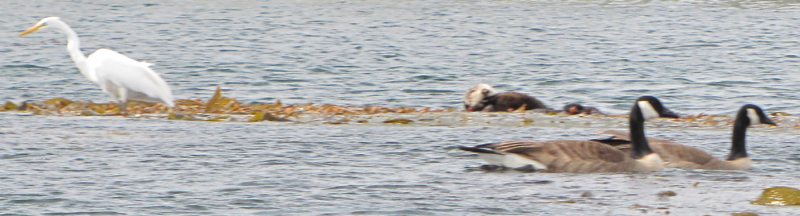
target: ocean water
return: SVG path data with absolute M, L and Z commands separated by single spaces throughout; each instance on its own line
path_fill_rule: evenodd
M 134 59 L 149 62 L 172 87 L 176 99 L 211 97 L 216 86 L 222 86 L 225 95 L 246 103 L 284 102 L 364 106 L 461 108 L 461 98 L 466 89 L 478 83 L 490 83 L 499 90 L 529 93 L 555 108 L 575 101 L 614 114 L 625 114 L 636 96 L 657 95 L 670 109 L 683 114 L 730 114 L 746 103 L 756 103 L 770 112 L 800 113 L 798 33 L 798 3 L 790 1 L 225 1 L 10 1 L 1 2 L 0 25 L 0 101 L 46 100 L 57 96 L 75 100 L 110 101 L 110 97 L 80 75 L 65 50 L 66 39 L 57 32 L 43 30 L 20 38 L 16 35 L 46 16 L 59 16 L 79 34 L 86 55 L 99 48 L 111 48 Z M 528 174 L 512 172 L 488 173 L 474 169 L 482 163 L 474 154 L 458 151 L 456 145 L 472 145 L 511 139 L 547 140 L 596 138 L 595 130 L 627 127 L 623 118 L 545 116 L 534 113 L 487 114 L 481 113 L 420 114 L 441 121 L 423 125 L 353 124 L 331 125 L 311 121 L 246 123 L 174 121 L 148 118 L 35 116 L 8 111 L 0 114 L 0 165 L 0 213 L 8 215 L 542 215 L 585 214 L 626 215 L 658 214 L 687 215 L 726 215 L 743 212 L 771 215 L 792 215 L 799 211 L 796 207 L 767 207 L 748 204 L 766 188 L 774 186 L 798 187 L 800 153 L 796 145 L 797 131 L 787 119 L 780 128 L 755 127 L 748 134 L 748 149 L 756 168 L 746 171 L 699 171 L 672 169 L 650 173 L 585 174 Z M 658 121 L 648 124 L 648 134 L 699 147 L 721 158 L 728 153 L 730 126 L 703 127 L 683 126 Z M 531 124 L 520 123 L 519 118 L 534 118 Z M 374 118 L 399 117 L 389 113 Z M 671 190 L 676 196 L 658 195 Z

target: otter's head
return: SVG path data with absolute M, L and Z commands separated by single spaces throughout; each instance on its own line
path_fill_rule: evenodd
M 463 101 L 466 111 L 480 111 L 484 109 L 486 98 L 497 94 L 497 92 L 491 85 L 482 83 L 474 86 L 468 90 L 464 97 Z

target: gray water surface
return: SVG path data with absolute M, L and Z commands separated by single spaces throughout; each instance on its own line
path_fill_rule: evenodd
M 529 93 L 553 107 L 576 101 L 613 113 L 626 113 L 633 98 L 646 94 L 659 96 L 670 109 L 686 114 L 730 114 L 746 103 L 755 103 L 772 112 L 800 113 L 799 84 L 798 4 L 791 1 L 224 1 L 29 1 L 7 0 L 0 4 L 0 101 L 43 100 L 61 96 L 73 100 L 110 101 L 110 97 L 78 73 L 65 50 L 65 38 L 54 31 L 41 31 L 18 39 L 18 33 L 47 16 L 60 16 L 81 36 L 84 53 L 107 47 L 139 60 L 155 63 L 154 67 L 172 87 L 176 98 L 208 98 L 220 84 L 226 95 L 248 103 L 272 102 L 329 104 L 459 108 L 463 91 L 480 82 L 493 83 L 499 90 Z M 244 123 L 177 121 L 149 118 L 33 116 L 25 113 L 0 112 L 0 215 L 551 215 L 727 215 L 744 211 L 764 215 L 797 215 L 798 207 L 769 207 L 748 204 L 766 188 L 776 186 L 799 187 L 797 132 L 790 120 L 779 128 L 756 127 L 749 130 L 747 146 L 755 168 L 747 171 L 699 171 L 671 169 L 651 173 L 557 174 L 476 171 L 481 162 L 474 154 L 457 150 L 456 146 L 516 139 L 536 140 L 597 138 L 596 131 L 610 128 L 625 129 L 624 118 L 546 116 L 538 113 L 444 113 L 445 120 L 406 125 L 356 124 L 329 125 L 314 121 Z M 647 135 L 679 141 L 724 158 L 730 146 L 730 126 L 698 127 L 657 120 L 648 124 Z M 383 114 L 358 118 L 381 119 L 411 115 Z M 520 118 L 534 118 L 532 124 L 521 123 Z M 676 196 L 658 196 L 670 190 Z M 421 118 L 437 119 L 429 113 Z
M 238 123 L 175 121 L 110 117 L 53 117 L 0 113 L 0 121 L 5 123 L 0 129 L 3 139 L 0 160 L 3 168 L 0 172 L 0 212 L 13 215 L 176 215 L 180 214 L 235 215 L 349 215 L 353 214 L 382 215 L 471 215 L 500 214 L 552 215 L 575 214 L 641 215 L 643 211 L 681 215 L 728 215 L 733 212 L 750 212 L 765 215 L 790 215 L 798 212 L 796 207 L 767 207 L 747 204 L 766 188 L 779 185 L 796 187 L 800 172 L 797 168 L 800 157 L 794 145 L 797 134 L 776 133 L 764 128 L 751 129 L 748 138 L 748 149 L 756 168 L 746 171 L 698 171 L 671 169 L 650 173 L 595 174 L 523 173 L 510 172 L 488 173 L 474 169 L 482 163 L 474 154 L 457 150 L 455 145 L 469 145 L 513 139 L 539 140 L 596 138 L 596 128 L 566 129 L 551 127 L 375 127 L 351 125 L 318 125 L 287 123 Z M 650 127 L 648 134 L 680 141 L 706 149 L 718 157 L 727 155 L 729 131 L 698 131 Z M 676 192 L 676 197 L 661 197 L 656 194 L 667 191 Z
M 789 2 L 735 1 L 676 2 L 596 1 L 271 1 L 130 1 L 110 3 L 103 1 L 13 1 L 4 1 L 0 47 L 3 57 L 0 84 L 5 90 L 0 100 L 41 100 L 59 96 L 80 100 L 109 101 L 110 97 L 99 91 L 97 86 L 80 76 L 65 51 L 65 37 L 52 30 L 17 38 L 17 34 L 46 16 L 59 16 L 81 36 L 84 53 L 88 54 L 99 48 L 111 48 L 135 59 L 152 63 L 172 87 L 176 98 L 209 97 L 216 86 L 223 86 L 225 94 L 246 102 L 322 103 L 353 105 L 459 107 L 461 95 L 471 86 L 483 82 L 492 84 L 502 91 L 518 91 L 538 97 L 551 107 L 559 107 L 569 102 L 579 102 L 615 113 L 625 113 L 630 100 L 644 94 L 660 96 L 676 110 L 686 112 L 731 113 L 744 103 L 756 103 L 771 111 L 800 113 L 799 82 L 800 58 L 797 27 L 800 17 L 797 4 Z

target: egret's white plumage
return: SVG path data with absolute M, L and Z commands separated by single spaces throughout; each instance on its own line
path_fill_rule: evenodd
M 19 36 L 23 36 L 41 29 L 50 28 L 58 30 L 67 36 L 67 50 L 81 73 L 85 77 L 91 81 L 99 85 L 103 91 L 109 94 L 125 107 L 127 100 L 133 100 L 163 103 L 170 107 L 174 107 L 173 97 L 169 86 L 159 75 L 149 68 L 151 64 L 134 60 L 117 52 L 107 49 L 99 49 L 87 57 L 80 51 L 80 42 L 76 33 L 65 23 L 58 17 L 48 17 L 43 19 L 33 26 L 22 32 Z

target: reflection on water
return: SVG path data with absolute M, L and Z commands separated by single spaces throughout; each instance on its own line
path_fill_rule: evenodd
M 660 1 L 366 1 L 267 1 L 128 1 L 124 2 L 24 1 L 11 0 L 3 8 L 0 37 L 2 101 L 44 100 L 58 96 L 76 100 L 109 101 L 109 97 L 80 75 L 68 57 L 63 36 L 48 30 L 19 39 L 15 35 L 45 16 L 59 16 L 79 33 L 85 54 L 104 47 L 150 63 L 172 85 L 176 98 L 209 97 L 216 86 L 222 85 L 226 95 L 245 102 L 322 103 L 363 106 L 460 107 L 462 92 L 478 82 L 492 83 L 500 90 L 533 94 L 553 108 L 576 101 L 613 113 L 626 113 L 632 99 L 644 94 L 659 96 L 671 109 L 685 113 L 731 113 L 745 103 L 757 103 L 771 112 L 800 113 L 799 77 L 793 75 L 800 64 L 796 27 L 797 2 L 749 1 L 666 2 Z M 749 171 L 703 171 L 667 170 L 654 173 L 594 174 L 552 174 L 486 173 L 473 170 L 481 161 L 473 154 L 458 151 L 455 146 L 513 139 L 590 139 L 603 122 L 558 124 L 559 119 L 533 122 L 533 126 L 489 123 L 495 118 L 474 118 L 488 123 L 443 126 L 331 125 L 262 122 L 253 124 L 196 122 L 107 117 L 53 117 L 0 113 L 2 139 L 0 213 L 27 215 L 50 214 L 135 214 L 158 215 L 195 214 L 341 214 L 460 215 L 515 214 L 556 215 L 562 212 L 619 215 L 650 213 L 681 215 L 747 213 L 789 215 L 793 209 L 748 205 L 765 187 L 796 186 L 798 157 L 794 130 L 755 130 L 748 134 L 748 148 L 756 168 Z M 730 129 L 693 129 L 685 127 L 663 127 L 656 124 L 647 133 L 697 146 L 721 157 L 727 153 Z M 500 116 L 501 121 L 515 122 L 517 115 Z

